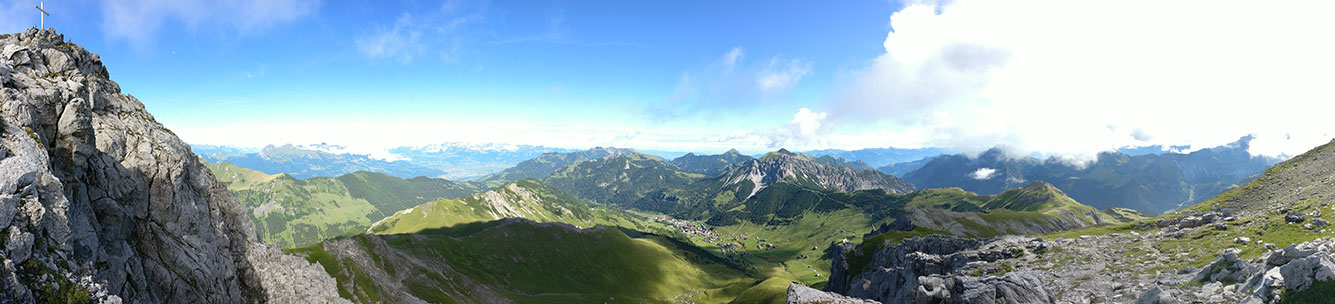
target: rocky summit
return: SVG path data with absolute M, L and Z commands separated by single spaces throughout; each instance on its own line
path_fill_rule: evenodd
M 102 303 L 255 303 L 340 302 L 331 279 L 320 267 L 259 242 L 241 206 L 180 139 L 156 120 L 135 97 L 121 92 L 96 54 L 68 41 L 53 30 L 30 29 L 26 32 L 0 36 L 0 227 L 3 231 L 3 264 L 0 270 L 0 302 L 64 302 L 91 298 Z
M 751 196 L 774 183 L 784 180 L 792 180 L 800 184 L 842 191 L 851 191 L 871 189 L 880 189 L 890 193 L 902 194 L 914 191 L 914 186 L 897 177 L 872 170 L 860 170 L 847 167 L 826 165 L 818 162 L 810 155 L 795 153 L 782 149 L 776 152 L 771 152 L 760 158 L 746 161 L 724 176 L 727 185 L 750 181 L 753 185 Z

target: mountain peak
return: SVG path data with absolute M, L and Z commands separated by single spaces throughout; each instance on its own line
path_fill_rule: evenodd
M 1032 191 L 1033 190 L 1052 191 L 1061 192 L 1057 187 L 1047 182 L 1041 180 L 1037 180 L 1030 183 L 1023 187 L 1023 190 L 1028 190 Z
M 735 149 L 730 149 L 724 153 L 722 154 L 727 155 L 738 155 L 742 154 L 737 150 Z
M 336 290 L 316 288 L 338 284 L 318 267 L 260 242 L 243 207 L 181 139 L 157 121 L 137 98 L 125 93 L 109 76 L 99 56 L 67 41 L 53 29 L 32 29 L 21 33 L 0 35 L 0 89 L 6 110 L 0 112 L 0 133 L 29 135 L 0 138 L 0 158 L 5 158 L 0 183 L 7 207 L 0 227 L 8 230 L 6 264 L 41 265 L 47 278 L 40 282 L 16 279 L 15 267 L 0 271 L 7 279 L 0 302 L 36 303 L 55 300 L 42 292 L 55 285 L 83 289 L 82 299 L 92 302 L 231 303 L 269 302 L 289 303 L 298 302 L 277 291 L 281 287 L 312 292 L 305 302 L 339 302 Z M 14 202 L 25 202 L 24 208 L 13 207 Z

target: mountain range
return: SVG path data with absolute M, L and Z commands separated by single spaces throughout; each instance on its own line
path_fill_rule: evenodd
M 859 244 L 842 246 L 835 255 L 829 283 L 820 291 L 797 284 L 790 285 L 785 295 L 789 303 L 812 303 L 871 300 L 888 303 L 915 301 L 970 303 L 1134 302 L 1139 303 L 1326 303 L 1335 287 L 1335 259 L 1328 253 L 1335 241 L 1328 237 L 1331 215 L 1329 202 L 1335 195 L 1329 179 L 1335 172 L 1335 140 L 1268 168 L 1260 177 L 1183 209 L 1150 219 L 1022 237 L 962 238 L 950 233 L 922 233 L 919 228 L 874 231 Z
M 975 157 L 963 155 L 947 155 L 934 158 L 912 171 L 902 176 L 915 186 L 926 188 L 959 187 L 972 192 L 995 193 L 1022 185 L 1034 180 L 1048 181 L 1070 194 L 1073 198 L 1099 208 L 1119 207 L 1136 209 L 1151 214 L 1157 214 L 1191 205 L 1255 178 L 1266 168 L 1278 162 L 1279 158 L 1251 155 L 1248 151 L 1251 137 L 1247 136 L 1231 144 L 1187 153 L 1145 154 L 1133 156 L 1117 152 L 1101 152 L 1093 163 L 1081 164 L 1055 158 L 1013 157 L 1000 149 L 991 149 Z

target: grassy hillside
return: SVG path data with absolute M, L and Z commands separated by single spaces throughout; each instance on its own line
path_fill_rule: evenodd
M 513 182 L 479 194 L 456 199 L 447 199 L 429 202 L 401 211 L 374 224 L 368 231 L 378 234 L 390 234 L 413 233 L 428 229 L 452 227 L 460 224 L 495 220 L 505 218 L 523 218 L 540 222 L 557 222 L 570 224 L 579 227 L 591 227 L 597 225 L 605 225 L 623 227 L 645 231 L 664 231 L 662 226 L 652 227 L 643 218 L 627 212 L 601 206 L 589 201 L 580 199 L 537 181 L 529 179 Z
M 1111 253 L 1125 255 L 1117 258 L 1132 261 L 1141 258 L 1147 250 L 1167 259 L 1157 267 L 1142 267 L 1133 270 L 1144 275 L 1170 271 L 1183 267 L 1202 267 L 1216 259 L 1224 249 L 1235 249 L 1243 260 L 1258 258 L 1267 251 L 1264 244 L 1274 244 L 1277 248 L 1330 236 L 1329 228 L 1311 224 L 1320 219 L 1328 222 L 1335 221 L 1335 212 L 1328 212 L 1335 199 L 1335 187 L 1330 186 L 1331 176 L 1335 176 L 1335 142 L 1331 142 L 1277 164 L 1266 170 L 1263 175 L 1250 182 L 1185 209 L 1153 218 L 1130 223 L 1073 230 L 1042 235 L 1045 239 L 1070 238 L 1086 235 L 1126 234 L 1134 232 L 1140 235 L 1155 235 L 1161 233 L 1169 235 L 1147 243 L 1147 249 Z M 1173 222 L 1187 217 L 1198 216 L 1207 212 L 1218 212 L 1232 214 L 1227 219 L 1193 229 L 1160 228 L 1159 222 Z M 1290 214 L 1304 218 L 1301 222 L 1289 222 L 1284 218 Z M 1250 242 L 1234 242 L 1239 237 L 1249 238 Z M 1312 293 L 1329 292 L 1308 289 Z
M 428 201 L 471 194 L 479 191 L 472 184 L 428 178 L 401 179 L 378 173 L 359 172 L 335 178 L 323 177 L 296 179 L 284 174 L 270 174 L 238 167 L 230 163 L 209 163 L 204 163 L 221 182 L 225 183 L 248 213 L 260 237 L 266 241 L 280 244 L 285 247 L 307 245 L 351 232 L 363 230 L 375 221 L 400 210 Z
M 611 147 L 599 147 L 588 150 L 565 153 L 545 153 L 535 158 L 521 162 L 515 166 L 496 173 L 480 177 L 478 181 L 490 186 L 497 186 L 512 181 L 527 179 L 544 179 L 558 170 L 581 162 L 604 158 L 609 156 L 635 153 L 633 149 L 623 149 Z
M 712 216 L 698 222 L 708 224 L 714 235 L 692 234 L 692 239 L 700 246 L 741 261 L 765 277 L 773 277 L 806 284 L 818 284 L 828 279 L 830 262 L 825 252 L 832 244 L 846 241 L 857 242 L 869 231 L 903 220 L 916 226 L 915 230 L 976 237 L 1056 231 L 1098 225 L 1115 224 L 1143 218 L 1135 212 L 1127 210 L 1098 210 L 1070 199 L 1059 190 L 1045 183 L 1037 182 L 1027 187 L 1009 190 L 997 195 L 982 195 L 954 188 L 921 190 L 906 194 L 887 193 L 879 189 L 848 192 L 812 189 L 786 180 L 767 187 L 752 197 L 738 203 L 712 205 Z
M 726 173 L 738 165 L 754 158 L 742 154 L 734 149 L 721 154 L 715 155 L 697 155 L 693 153 L 689 153 L 683 156 L 674 159 L 670 162 L 678 167 L 683 171 L 701 174 L 708 176 L 717 176 Z
M 718 303 L 729 301 L 760 281 L 695 247 L 659 236 L 639 233 L 628 235 L 621 230 L 605 227 L 581 229 L 561 224 L 542 224 L 524 220 L 510 219 L 498 221 L 473 223 L 400 235 L 363 235 L 292 250 L 323 266 L 337 278 L 341 295 L 362 303 L 385 302 L 408 302 L 410 297 L 433 303 L 492 303 L 503 302 L 536 303 L 648 303 L 679 301 Z
M 651 191 L 664 188 L 679 187 L 704 178 L 704 175 L 682 172 L 676 166 L 650 155 L 636 153 L 632 154 L 619 155 L 583 162 L 560 169 L 545 179 L 545 183 L 576 196 L 608 204 L 625 206 L 634 203 Z

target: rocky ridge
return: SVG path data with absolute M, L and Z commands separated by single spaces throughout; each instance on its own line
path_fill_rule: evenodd
M 914 191 L 914 186 L 897 177 L 872 170 L 859 170 L 851 168 L 820 164 L 809 155 L 794 153 L 782 149 L 776 152 L 769 153 L 762 158 L 749 160 L 736 167 L 724 176 L 725 185 L 732 185 L 747 181 L 753 184 L 751 196 L 773 183 L 784 180 L 795 180 L 800 184 L 817 186 L 833 190 L 850 191 L 873 189 L 880 189 L 890 193 L 902 194 Z
M 826 286 L 827 290 L 857 298 L 870 299 L 886 303 L 941 303 L 1021 303 L 1054 302 L 1055 298 L 1045 285 L 1050 275 L 1041 272 L 1027 271 L 1010 272 L 1000 275 L 971 275 L 1001 272 L 993 262 L 1009 259 L 1015 259 L 1044 252 L 1048 247 L 1042 240 L 1011 236 L 986 240 L 930 235 L 903 240 L 897 244 L 884 244 L 869 257 L 860 256 L 864 251 L 852 246 L 844 246 L 834 259 L 830 282 Z M 869 260 L 859 270 L 857 263 L 849 259 Z
M 31 29 L 23 33 L 0 36 L 0 169 L 0 229 L 4 229 L 3 267 L 0 271 L 1 299 L 18 302 L 55 301 L 86 297 L 105 303 L 230 303 L 279 302 L 339 302 L 330 278 L 318 266 L 295 259 L 260 244 L 240 205 L 190 151 L 188 146 L 146 112 L 142 103 L 121 91 L 97 56 L 66 40 L 53 30 Z M 297 299 L 293 290 L 304 290 L 309 294 Z

